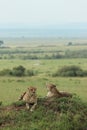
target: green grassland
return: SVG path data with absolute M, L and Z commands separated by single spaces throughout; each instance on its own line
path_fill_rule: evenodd
M 0 70 L 9 68 L 10 69 L 14 67 L 19 65 L 23 65 L 26 68 L 31 70 L 31 69 L 37 72 L 38 72 L 36 76 L 29 77 L 23 76 L 25 77 L 18 77 L 4 76 L 0 76 L 0 99 L 5 105 L 13 102 L 17 100 L 18 100 L 18 98 L 21 94 L 22 92 L 26 91 L 29 86 L 36 86 L 37 88 L 37 92 L 38 96 L 42 96 L 42 97 L 46 96 L 46 83 L 52 83 L 56 84 L 59 90 L 63 90 L 68 91 L 74 93 L 75 93 L 79 96 L 85 101 L 86 101 L 87 95 L 87 77 L 76 77 L 78 78 L 72 77 L 68 77 L 64 78 L 60 77 L 53 77 L 51 76 L 52 74 L 53 73 L 60 68 L 65 65 L 77 65 L 84 69 L 85 70 L 87 70 L 87 59 L 68 59 L 50 60 L 20 60 L 17 59 L 13 60 L 0 60 Z
M 0 46 L 0 71 L 8 69 L 12 70 L 13 68 L 21 65 L 27 69 L 25 70 L 32 70 L 37 73 L 33 76 L 29 76 L 25 75 L 20 77 L 16 76 L 6 75 L 0 75 L 0 104 L 2 101 L 2 106 L 0 106 L 0 130 L 35 130 L 70 130 L 86 130 L 87 128 L 87 104 L 84 103 L 87 102 L 87 76 L 83 77 L 62 77 L 58 76 L 53 78 L 52 74 L 56 72 L 64 66 L 70 66 L 74 65 L 80 67 L 82 70 L 87 71 L 87 44 L 87 39 L 75 38 L 70 39 L 68 38 L 46 38 L 48 39 L 40 38 L 36 38 L 32 39 L 26 38 L 3 38 L 4 44 Z M 31 112 L 26 110 L 25 106 L 23 107 L 16 107 L 12 106 L 13 103 L 17 103 L 18 99 L 22 93 L 26 91 L 29 86 L 33 86 L 37 87 L 37 95 L 40 100 L 38 103 L 36 110 L 32 113 Z M 56 85 L 59 91 L 60 90 L 70 92 L 77 95 L 77 97 L 67 98 L 61 98 L 56 100 L 47 106 L 44 105 L 44 97 L 45 97 L 47 93 L 46 86 L 47 83 L 52 83 Z M 73 45 L 68 45 L 69 41 L 73 43 Z M 78 97 L 82 98 L 81 99 L 80 101 Z M 56 58 L 54 55 L 57 54 Z
M 85 102 L 87 98 L 87 78 L 52 78 L 41 76 L 36 76 L 38 77 L 34 77 L 28 78 L 30 77 L 22 78 L 17 78 L 1 77 L 0 80 L 0 99 L 3 103 L 5 105 L 9 104 L 18 100 L 19 96 L 25 91 L 26 91 L 29 86 L 33 86 L 37 87 L 37 93 L 38 97 L 45 97 L 47 92 L 46 89 L 46 83 L 52 83 L 56 84 L 58 89 L 61 90 L 67 91 L 73 93 L 75 93 L 82 98 Z
M 47 59 L 43 59 L 43 56 L 46 55 L 52 55 L 58 52 L 63 55 L 64 55 L 66 50 L 66 52 L 71 51 L 75 51 L 75 50 L 79 51 L 83 50 L 83 51 L 87 49 L 87 44 L 86 46 L 87 40 L 87 39 L 80 39 L 75 38 L 71 39 L 59 38 L 46 38 L 48 39 L 38 38 L 33 39 L 25 38 L 5 38 L 3 39 L 4 43 L 0 48 L 0 58 L 1 56 L 0 63 L 0 71 L 4 69 L 11 69 L 20 65 L 24 66 L 26 69 L 33 70 L 37 72 L 37 75 L 30 77 L 27 76 L 23 77 L 22 77 L 0 76 L 0 99 L 3 103 L 4 104 L 8 104 L 13 102 L 17 100 L 20 95 L 23 91 L 26 91 L 27 87 L 31 86 L 35 86 L 38 88 L 37 91 L 38 96 L 46 96 L 46 87 L 45 89 L 46 83 L 51 83 L 49 82 L 56 84 L 59 90 L 63 90 L 78 94 L 85 102 L 87 97 L 86 95 L 87 89 L 86 83 L 87 85 L 87 78 L 85 77 L 86 78 L 81 77 L 75 78 L 67 77 L 69 78 L 56 77 L 52 77 L 53 72 L 54 73 L 63 66 L 67 66 L 74 65 L 81 67 L 83 70 L 87 70 L 87 58 L 67 58 Z M 27 55 L 35 55 L 42 58 L 34 59 L 26 59 L 20 58 Z M 66 45 L 70 42 L 74 43 L 73 44 L 72 46 L 68 46 Z

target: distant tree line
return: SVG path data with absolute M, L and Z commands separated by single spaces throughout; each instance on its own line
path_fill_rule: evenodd
M 87 46 L 87 42 L 85 43 L 74 43 L 70 41 L 70 42 L 67 43 L 67 46 Z
M 58 50 L 49 51 L 45 50 L 47 51 L 42 50 L 44 51 L 36 50 L 37 51 L 33 50 L 30 51 L 26 50 L 28 51 L 24 50 L 18 50 L 4 49 L 0 49 L 0 59 L 21 59 L 25 60 L 32 59 L 30 60 L 45 59 L 57 59 L 72 58 L 87 58 L 87 49 L 81 50 L 66 50 L 62 51 L 60 50 L 56 51 Z

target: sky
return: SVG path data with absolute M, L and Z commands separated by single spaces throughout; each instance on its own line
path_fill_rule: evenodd
M 47 28 L 66 27 L 72 26 L 73 27 L 83 28 L 87 28 L 87 0 L 0 0 L 0 28 L 6 28 L 17 27 L 21 28 L 19 27 L 40 28 Z

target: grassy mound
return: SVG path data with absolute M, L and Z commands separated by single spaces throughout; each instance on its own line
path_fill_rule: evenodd
M 48 100 L 41 98 L 38 99 L 38 104 L 34 112 L 29 112 L 31 111 L 26 110 L 25 103 L 23 102 L 16 102 L 11 105 L 11 106 L 4 108 L 0 108 L 0 129 L 3 130 L 86 130 L 87 128 L 87 104 L 82 102 L 77 96 L 73 96 L 72 98 L 66 98 L 52 99 Z

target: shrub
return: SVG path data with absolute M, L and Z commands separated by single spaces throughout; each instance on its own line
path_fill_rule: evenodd
M 26 68 L 25 68 L 21 65 L 17 67 L 15 67 L 11 70 L 9 69 L 5 69 L 0 71 L 0 76 L 19 76 L 17 77 L 26 76 L 35 76 L 38 72 L 31 69 L 32 70 L 26 70 Z
M 36 73 L 32 70 L 27 70 L 27 76 L 34 76 L 35 74 Z
M 85 71 L 83 71 L 83 75 L 86 76 L 87 76 L 87 70 Z
M 11 73 L 13 76 L 24 76 L 25 74 L 25 68 L 24 67 L 20 65 L 21 66 L 15 67 L 14 67 Z
M 2 101 L 0 101 L 0 107 L 2 105 Z
M 11 74 L 11 70 L 7 69 L 3 69 L 5 70 L 0 71 L 0 75 L 2 76 L 6 75 L 10 75 Z
M 79 77 L 87 76 L 87 71 L 83 71 L 80 67 L 76 66 L 65 66 L 63 67 L 56 72 L 51 76 L 55 76 L 53 77 L 57 76 L 61 76 L 68 77 L 69 76 L 70 77 L 74 77 L 81 76 Z

